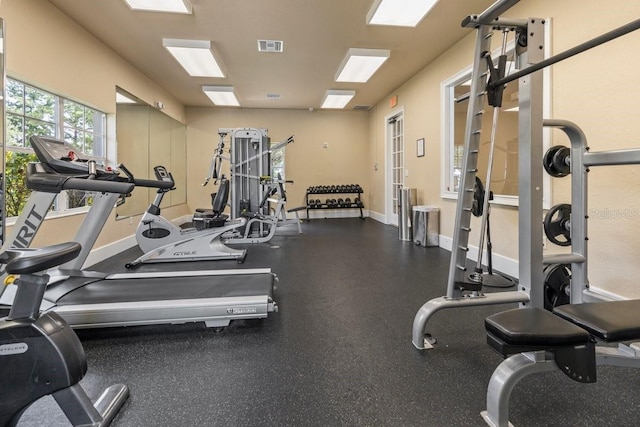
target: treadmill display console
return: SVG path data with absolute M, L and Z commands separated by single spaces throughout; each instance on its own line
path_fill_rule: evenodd
M 88 159 L 82 158 L 77 154 L 74 147 L 65 141 L 49 137 L 37 136 L 30 136 L 30 142 L 32 147 L 39 160 L 53 169 L 55 172 L 63 174 L 85 174 L 89 173 L 89 168 Z M 96 175 L 114 175 L 114 173 L 98 166 L 97 167 Z

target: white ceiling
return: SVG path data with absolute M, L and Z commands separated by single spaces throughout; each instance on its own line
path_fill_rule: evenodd
M 368 26 L 364 20 L 373 0 L 191 0 L 194 14 L 188 15 L 133 11 L 121 0 L 48 0 L 54 5 L 155 82 L 173 95 L 186 106 L 214 106 L 200 88 L 204 85 L 234 85 L 241 106 L 247 108 L 282 108 L 305 109 L 319 107 L 327 89 L 355 89 L 357 94 L 347 107 L 375 105 L 472 30 L 460 28 L 460 23 L 465 16 L 484 11 L 493 0 L 441 0 L 416 28 Z M 162 38 L 176 38 L 210 40 L 226 74 L 226 78 L 210 78 L 190 77 L 162 46 Z M 391 57 L 367 83 L 338 83 L 334 81 L 336 72 L 348 49 L 353 47 L 391 50 Z M 284 41 L 284 53 L 258 53 L 257 39 L 280 40 Z M 279 94 L 280 99 L 268 99 L 267 94 Z

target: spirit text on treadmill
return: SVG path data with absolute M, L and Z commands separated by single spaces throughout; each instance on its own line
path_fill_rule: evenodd
M 34 206 L 27 217 L 23 225 L 17 234 L 15 241 L 13 242 L 13 246 L 19 248 L 27 248 L 30 244 L 32 239 L 43 220 L 45 216 L 36 212 L 36 207 Z

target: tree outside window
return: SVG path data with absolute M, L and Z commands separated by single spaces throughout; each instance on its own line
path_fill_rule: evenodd
M 6 135 L 7 145 L 5 165 L 7 196 L 7 216 L 18 216 L 25 204 L 31 191 L 26 188 L 25 174 L 27 162 L 38 160 L 28 143 L 30 135 L 46 136 L 61 138 L 73 145 L 82 154 L 104 164 L 106 137 L 106 117 L 105 113 L 21 82 L 8 78 L 6 86 Z M 54 210 L 62 211 L 90 206 L 93 199 L 91 193 L 73 190 L 60 193 L 54 205 Z

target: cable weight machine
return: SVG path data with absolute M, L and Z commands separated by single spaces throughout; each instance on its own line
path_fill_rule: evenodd
M 516 4 L 519 0 L 499 0 L 480 15 L 470 15 L 463 20 L 462 26 L 476 29 L 477 33 L 466 123 L 462 172 L 455 218 L 452 251 L 446 295 L 429 301 L 419 309 L 414 319 L 412 341 L 416 349 L 430 349 L 435 341 L 426 330 L 426 324 L 434 313 L 445 308 L 511 303 L 542 308 L 544 303 L 545 264 L 572 264 L 570 298 L 571 303 L 583 302 L 583 295 L 589 295 L 586 274 L 586 208 L 582 207 L 578 213 L 573 205 L 571 228 L 572 254 L 555 256 L 543 259 L 543 244 L 542 199 L 543 195 L 542 138 L 543 127 L 555 127 L 565 132 L 572 142 L 571 158 L 581 158 L 584 165 L 625 164 L 637 163 L 636 152 L 629 158 L 628 153 L 608 152 L 596 155 L 582 153 L 578 147 L 587 147 L 581 131 L 573 124 L 557 120 L 543 120 L 542 96 L 543 90 L 543 75 L 537 71 L 640 28 L 640 19 L 546 59 L 543 58 L 545 42 L 544 35 L 545 20 L 537 18 L 519 19 L 501 18 L 500 14 Z M 475 268 L 472 272 L 467 265 L 467 255 L 473 205 L 474 183 L 478 170 L 478 155 L 485 95 L 490 104 L 498 102 L 505 84 L 518 80 L 519 102 L 518 124 L 519 130 L 518 145 L 519 217 L 518 221 L 519 241 L 519 283 L 517 290 L 484 294 Z M 511 30 L 516 34 L 516 73 L 503 75 L 499 62 L 495 68 L 487 58 L 492 32 Z M 557 149 L 549 164 L 549 156 L 545 159 L 546 167 L 561 176 L 566 173 L 568 161 L 562 159 L 566 149 Z M 586 204 L 586 178 L 573 177 L 572 188 L 573 200 Z M 573 171 L 580 160 L 572 161 L 570 166 Z
M 294 181 L 285 181 L 279 176 L 272 176 L 271 163 L 271 154 L 294 142 L 294 136 L 272 145 L 267 129 L 249 128 L 219 128 L 219 142 L 214 154 L 208 175 L 203 185 L 207 185 L 211 178 L 215 182 L 222 177 L 222 162 L 229 161 L 231 219 L 245 217 L 249 219 L 246 226 L 223 235 L 224 244 L 245 243 L 260 243 L 268 241 L 274 235 L 276 226 L 290 225 L 298 221 L 288 221 L 285 213 L 286 195 L 283 185 Z M 225 149 L 225 139 L 230 136 L 229 149 Z M 298 232 L 302 232 L 298 222 Z M 276 203 L 274 208 L 270 203 Z M 272 198 L 276 194 L 278 198 Z
M 536 162 L 542 155 L 542 75 L 533 75 L 519 81 L 519 158 L 520 210 L 519 221 L 520 233 L 519 256 L 531 259 L 531 264 L 519 263 L 519 285 L 517 290 L 486 294 L 482 292 L 481 261 L 472 268 L 467 267 L 467 258 L 471 228 L 482 126 L 486 100 L 493 103 L 494 110 L 499 108 L 503 85 L 496 91 L 490 89 L 489 83 L 504 78 L 506 58 L 498 60 L 498 66 L 494 68 L 488 52 L 491 52 L 491 39 L 494 31 L 502 31 L 504 39 L 509 32 L 514 32 L 516 40 L 516 67 L 534 64 L 543 59 L 544 49 L 528 49 L 528 46 L 544 46 L 544 21 L 540 19 L 521 20 L 498 18 L 499 14 L 508 7 L 499 1 L 482 14 L 469 16 L 463 20 L 462 26 L 472 28 L 477 31 L 465 131 L 462 170 L 456 210 L 452 249 L 446 295 L 429 301 L 420 308 L 414 319 L 412 341 L 417 349 L 433 348 L 435 341 L 426 330 L 426 322 L 440 309 L 469 306 L 527 302 L 531 299 L 531 283 L 537 283 L 542 277 L 542 228 L 538 221 L 532 221 L 535 212 L 542 210 L 542 175 Z M 483 203 L 483 215 L 487 215 L 490 189 L 486 188 Z M 484 240 L 486 217 L 482 217 L 481 236 Z M 494 115 L 493 130 L 497 125 L 497 116 Z M 484 245 L 481 241 L 480 254 Z

